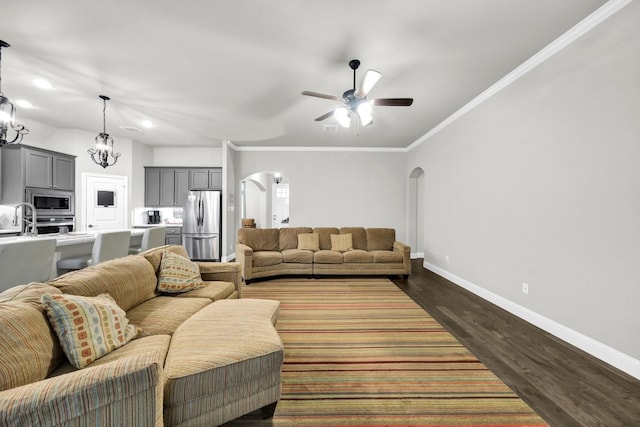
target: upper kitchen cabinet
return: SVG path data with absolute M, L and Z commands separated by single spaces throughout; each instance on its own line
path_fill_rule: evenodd
M 25 183 L 27 187 L 48 188 L 62 190 L 74 190 L 75 186 L 75 157 L 63 154 L 24 148 L 25 170 Z
M 73 191 L 75 187 L 75 156 L 20 144 L 21 145 L 6 145 L 2 147 L 2 169 L 3 203 L 16 203 L 24 198 L 24 189 L 28 187 Z
M 189 190 L 189 173 L 188 169 L 180 168 L 165 168 L 145 167 L 145 206 L 150 207 L 167 207 L 182 206 Z
M 222 168 L 204 168 L 202 169 L 189 169 L 189 190 L 222 190 Z

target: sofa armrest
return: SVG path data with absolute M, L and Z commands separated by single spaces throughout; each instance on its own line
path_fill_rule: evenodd
M 411 271 L 411 247 L 399 241 L 395 241 L 393 245 L 393 250 L 401 253 L 403 257 L 403 263 L 405 271 L 406 276 L 410 275 Z
M 111 425 L 161 426 L 163 422 L 162 410 L 163 398 L 163 380 L 162 367 L 157 363 L 158 357 L 151 352 L 145 354 L 127 357 L 114 362 L 84 369 L 0 392 L 0 425 L 26 426 L 41 425 Z
M 235 253 L 236 257 L 236 261 L 240 264 L 242 277 L 245 281 L 252 278 L 253 256 L 253 249 L 245 244 L 240 243 L 236 243 L 236 249 Z
M 241 264 L 237 262 L 226 262 L 222 263 L 218 262 L 210 262 L 196 261 L 196 263 L 199 267 L 202 280 L 207 281 L 224 281 L 233 283 L 238 293 L 238 297 L 241 298 L 242 292 Z

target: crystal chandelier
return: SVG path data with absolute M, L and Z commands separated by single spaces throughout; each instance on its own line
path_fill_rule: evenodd
M 113 149 L 113 139 L 106 131 L 106 101 L 110 100 L 109 96 L 102 95 L 98 95 L 103 101 L 103 132 L 95 137 L 95 147 L 86 151 L 90 154 L 93 161 L 104 168 L 115 165 L 121 154 L 119 153 L 115 153 Z M 113 162 L 109 164 L 109 156 L 112 157 Z
M 7 144 L 17 144 L 21 142 L 24 135 L 30 131 L 22 125 L 16 124 L 15 117 L 16 110 L 12 102 L 2 94 L 1 79 L 1 72 L 0 75 L 0 146 Z M 11 46 L 0 39 L 0 65 L 1 63 L 1 52 L 2 48 L 7 48 Z M 9 128 L 11 128 L 15 135 L 10 141 L 8 137 Z

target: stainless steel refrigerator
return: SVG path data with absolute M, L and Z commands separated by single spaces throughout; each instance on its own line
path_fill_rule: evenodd
M 183 244 L 192 260 L 209 261 L 220 261 L 221 227 L 221 191 L 190 191 L 187 196 L 183 209 L 183 219 L 182 238 Z

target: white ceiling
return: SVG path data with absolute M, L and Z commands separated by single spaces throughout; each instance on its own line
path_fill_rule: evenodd
M 13 46 L 2 50 L 2 90 L 9 99 L 28 99 L 36 109 L 18 108 L 19 121 L 28 127 L 31 120 L 61 128 L 83 129 L 97 134 L 102 129 L 102 93 L 113 98 L 107 108 L 107 131 L 115 137 L 125 137 L 153 146 L 219 146 L 224 139 L 241 146 L 406 147 L 605 3 L 601 0 L 316 0 L 280 1 L 250 0 L 127 0 L 111 0 L 100 3 L 83 0 L 4 1 L 1 10 L 0 38 Z M 383 76 L 368 97 L 414 97 L 412 107 L 376 107 L 373 125 L 355 132 L 341 128 L 336 132 L 324 132 L 324 124 L 336 124 L 334 117 L 318 123 L 314 119 L 338 106 L 335 101 L 302 96 L 303 89 L 337 95 L 352 87 L 352 72 L 347 63 L 354 58 L 360 59 L 359 79 L 367 68 L 377 69 Z M 33 86 L 34 77 L 44 77 L 56 87 L 46 92 Z M 141 120 L 150 119 L 156 127 L 142 130 Z M 140 132 L 126 131 L 119 127 L 136 127 Z

